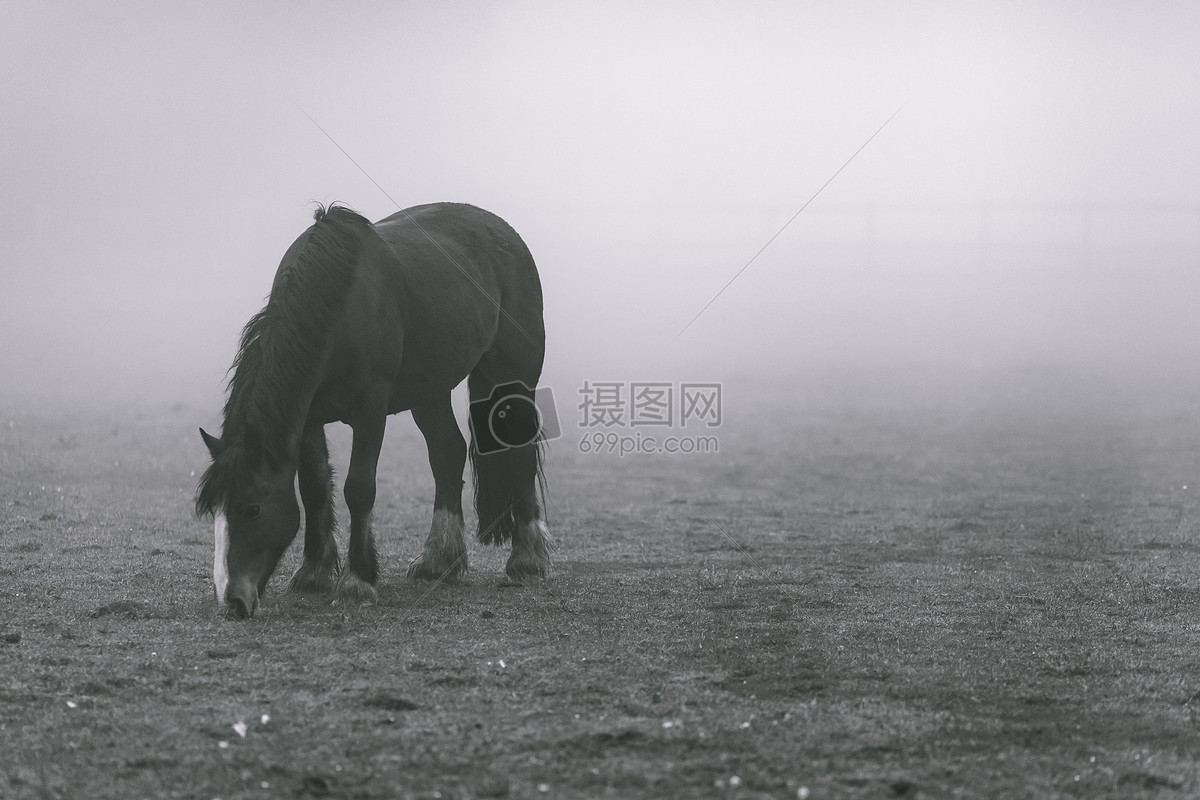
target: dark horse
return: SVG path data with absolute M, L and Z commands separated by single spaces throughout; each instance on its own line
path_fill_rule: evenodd
M 376 495 L 376 469 L 388 415 L 410 410 L 426 441 L 435 484 L 433 524 L 420 556 L 408 567 L 409 578 L 433 580 L 455 579 L 468 569 L 462 505 L 463 472 L 468 450 L 451 407 L 451 391 L 466 378 L 473 412 L 504 396 L 530 408 L 545 355 L 540 281 L 531 254 L 517 233 L 496 215 L 468 205 L 443 203 L 413 207 L 374 224 L 342 205 L 317 209 L 314 223 L 284 253 L 265 307 L 246 324 L 231 372 L 220 439 L 200 430 L 213 461 L 198 483 L 196 513 L 215 517 L 214 583 L 218 602 L 239 619 L 253 616 L 269 578 L 300 527 L 296 479 L 305 513 L 303 563 L 289 582 L 292 590 L 335 593 L 340 600 L 357 603 L 375 600 L 378 565 L 370 518 Z M 537 492 L 542 475 L 538 431 L 511 446 L 482 447 L 473 421 L 471 454 L 480 542 L 498 544 L 513 541 L 506 571 L 517 582 L 546 575 L 549 567 L 549 544 Z M 332 482 L 324 425 L 340 420 L 353 428 L 352 453 L 344 487 L 351 529 L 345 570 L 341 568 L 335 539 Z

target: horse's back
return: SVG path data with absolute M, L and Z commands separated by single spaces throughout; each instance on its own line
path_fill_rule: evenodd
M 386 242 L 402 251 L 412 247 L 423 248 L 430 245 L 443 248 L 448 245 L 474 259 L 492 262 L 497 254 L 509 254 L 520 257 L 533 269 L 532 257 L 518 234 L 505 220 L 493 213 L 469 204 L 443 202 L 416 206 L 399 211 L 375 223 L 374 228 Z
M 541 286 L 534 261 L 525 243 L 512 227 L 499 216 L 469 204 L 437 203 L 407 208 L 375 223 L 374 228 L 396 257 L 384 268 L 397 270 L 404 297 L 404 359 L 395 384 L 403 405 L 409 405 L 408 390 L 419 384 L 452 388 L 483 359 L 517 360 L 527 365 L 518 377 L 537 377 L 544 351 Z
M 419 306 L 438 308 L 453 294 L 472 306 L 481 303 L 502 317 L 526 326 L 541 327 L 542 291 L 535 263 L 526 245 L 517 232 L 502 217 L 472 205 L 456 203 L 433 203 L 405 209 L 375 223 L 374 228 L 397 256 L 399 268 L 406 274 L 414 297 L 427 296 Z M 465 295 L 448 289 L 456 284 L 469 287 Z

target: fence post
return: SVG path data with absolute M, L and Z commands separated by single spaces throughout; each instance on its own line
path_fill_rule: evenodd
M 1090 265 L 1092 231 L 1093 227 L 1094 207 L 1092 204 L 1083 204 L 1081 208 L 1081 231 L 1080 254 L 1080 267 L 1086 270 Z
M 865 267 L 867 271 L 873 271 L 877 265 L 877 211 L 874 203 L 868 203 L 864 208 L 864 220 L 866 248 Z
M 981 260 L 985 270 L 989 270 L 993 266 L 992 245 L 993 208 L 991 202 L 984 202 L 979 205 L 980 226 L 979 235 Z

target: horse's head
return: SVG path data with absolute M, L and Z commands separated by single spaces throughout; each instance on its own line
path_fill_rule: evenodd
M 202 478 L 196 502 L 198 514 L 212 514 L 214 519 L 215 541 L 213 575 L 216 601 L 225 604 L 228 613 L 239 619 L 253 617 L 271 575 L 298 531 L 300 516 L 294 488 L 295 465 L 279 465 L 267 456 L 251 430 L 235 441 L 224 441 L 200 430 L 213 462 Z

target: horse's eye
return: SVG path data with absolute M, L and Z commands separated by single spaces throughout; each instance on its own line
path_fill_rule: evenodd
M 245 518 L 250 519 L 255 519 L 259 517 L 261 513 L 261 506 L 258 504 L 251 504 L 245 508 L 244 513 Z

